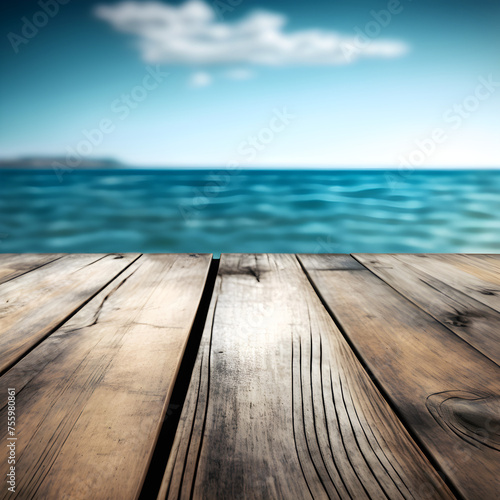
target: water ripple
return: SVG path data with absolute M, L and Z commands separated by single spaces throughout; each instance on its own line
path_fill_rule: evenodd
M 229 174 L 220 171 L 186 170 L 164 171 L 129 171 L 69 172 L 60 183 L 52 171 L 0 171 L 0 252 L 206 252 L 307 252 L 500 252 L 500 171 L 422 171 L 403 176 L 397 172 L 371 171 L 246 171 Z

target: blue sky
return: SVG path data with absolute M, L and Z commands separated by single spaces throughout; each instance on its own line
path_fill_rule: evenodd
M 0 78 L 0 153 L 3 158 L 30 155 L 66 155 L 69 162 L 88 157 L 111 157 L 136 166 L 220 166 L 231 164 L 246 166 L 348 167 L 397 166 L 407 164 L 416 167 L 500 166 L 500 4 L 495 0 L 453 1 L 410 0 L 370 1 L 337 0 L 304 2 L 239 0 L 137 3 L 41 0 L 7 4 L 1 23 L 3 37 L 0 52 L 3 68 Z M 43 3 L 51 15 L 43 14 Z

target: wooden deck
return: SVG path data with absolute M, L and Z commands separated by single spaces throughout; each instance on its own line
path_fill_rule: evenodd
M 500 498 L 500 255 L 374 254 L 350 255 L 226 254 L 217 262 L 208 255 L 138 254 L 0 254 L 0 473 L 3 478 L 0 499 L 256 499 L 408 499 L 461 498 L 486 500 Z

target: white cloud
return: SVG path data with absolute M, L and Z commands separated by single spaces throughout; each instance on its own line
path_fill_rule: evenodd
M 209 85 L 212 83 L 212 79 L 211 75 L 205 72 L 195 72 L 191 77 L 190 81 L 190 85 L 193 87 L 204 87 Z
M 378 39 L 374 39 L 367 43 L 359 43 L 355 36 L 345 36 L 333 31 L 311 29 L 292 32 L 283 31 L 287 21 L 285 16 L 261 10 L 248 15 L 237 22 L 224 22 L 218 21 L 214 10 L 201 0 L 187 0 L 183 5 L 175 6 L 157 2 L 123 2 L 109 6 L 98 6 L 95 11 L 96 16 L 107 21 L 116 29 L 136 36 L 142 57 L 148 63 L 164 63 L 206 67 L 213 65 L 259 65 L 272 66 L 295 65 L 334 65 L 350 63 L 361 57 L 395 57 L 404 54 L 408 48 L 402 42 Z

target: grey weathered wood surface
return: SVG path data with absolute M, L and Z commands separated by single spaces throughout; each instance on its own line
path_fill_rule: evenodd
M 15 278 L 49 263 L 62 257 L 64 254 L 0 254 L 0 284 Z
M 440 280 L 433 275 L 400 260 L 397 255 L 371 254 L 357 254 L 353 256 L 365 266 L 408 299 L 430 314 L 450 330 L 500 366 L 500 313 Z M 477 262 L 472 261 L 468 264 L 472 268 L 476 268 Z
M 224 254 L 182 414 L 163 479 L 159 498 L 346 498 L 453 498 L 435 467 L 455 491 L 470 500 L 495 498 L 499 489 L 500 451 L 500 377 L 499 373 L 500 255 L 331 255 L 240 255 Z M 169 429 L 168 405 L 211 261 L 207 255 L 176 255 L 102 254 L 98 255 L 0 254 L 0 383 L 0 395 L 15 386 L 17 393 L 17 494 L 0 491 L 0 498 L 137 499 L 145 480 L 160 429 Z M 6 446 L 0 448 L 0 474 L 6 474 Z M 0 401 L 0 421 L 7 419 L 4 395 Z M 6 427 L 0 427 L 0 443 L 5 443 Z
M 9 368 L 29 350 L 64 321 L 112 280 L 117 274 L 125 269 L 140 254 L 74 254 L 65 256 L 0 285 L 0 373 Z M 28 262 L 32 262 L 32 257 L 28 257 Z
M 212 302 L 178 430 L 158 499 L 307 498 L 452 498 L 450 493 L 369 378 L 309 284 L 294 255 L 223 255 Z
M 398 254 L 398 258 L 403 262 L 418 268 L 453 287 L 478 301 L 483 303 L 500 313 L 500 273 L 497 268 L 492 266 L 487 270 L 480 270 L 477 265 L 459 263 L 455 260 L 453 255 L 425 254 Z M 472 256 L 468 260 L 480 259 Z
M 499 431 L 500 399 L 500 368 L 494 362 L 467 343 L 352 258 L 352 269 L 346 269 L 345 256 L 325 255 L 304 255 L 299 257 L 316 288 L 357 352 L 366 364 L 405 423 L 419 439 L 426 450 L 431 454 L 455 487 L 465 498 L 484 499 L 497 498 L 500 487 L 500 435 Z M 399 256 L 402 272 L 406 263 L 430 273 L 450 286 L 476 298 L 480 292 L 477 286 L 487 278 L 491 284 L 496 281 L 495 274 L 479 277 L 474 273 L 456 268 L 443 257 Z
M 8 492 L 4 483 L 0 492 L 0 498 L 81 499 L 134 499 L 139 494 L 167 407 L 175 379 L 203 289 L 211 258 L 206 255 L 148 255 L 141 257 L 113 281 L 65 324 L 47 338 L 0 378 L 0 394 L 5 395 L 9 386 L 16 389 L 17 439 L 17 485 L 15 494 Z M 6 446 L 6 424 L 0 427 L 0 474 L 4 479 L 7 473 Z M 2 397 L 0 408 L 0 422 L 6 422 L 6 398 Z M 119 269 L 109 260 L 106 265 L 116 273 Z M 62 299 L 56 296 L 56 302 L 61 305 Z M 74 296 L 79 294 L 78 288 L 73 290 Z

